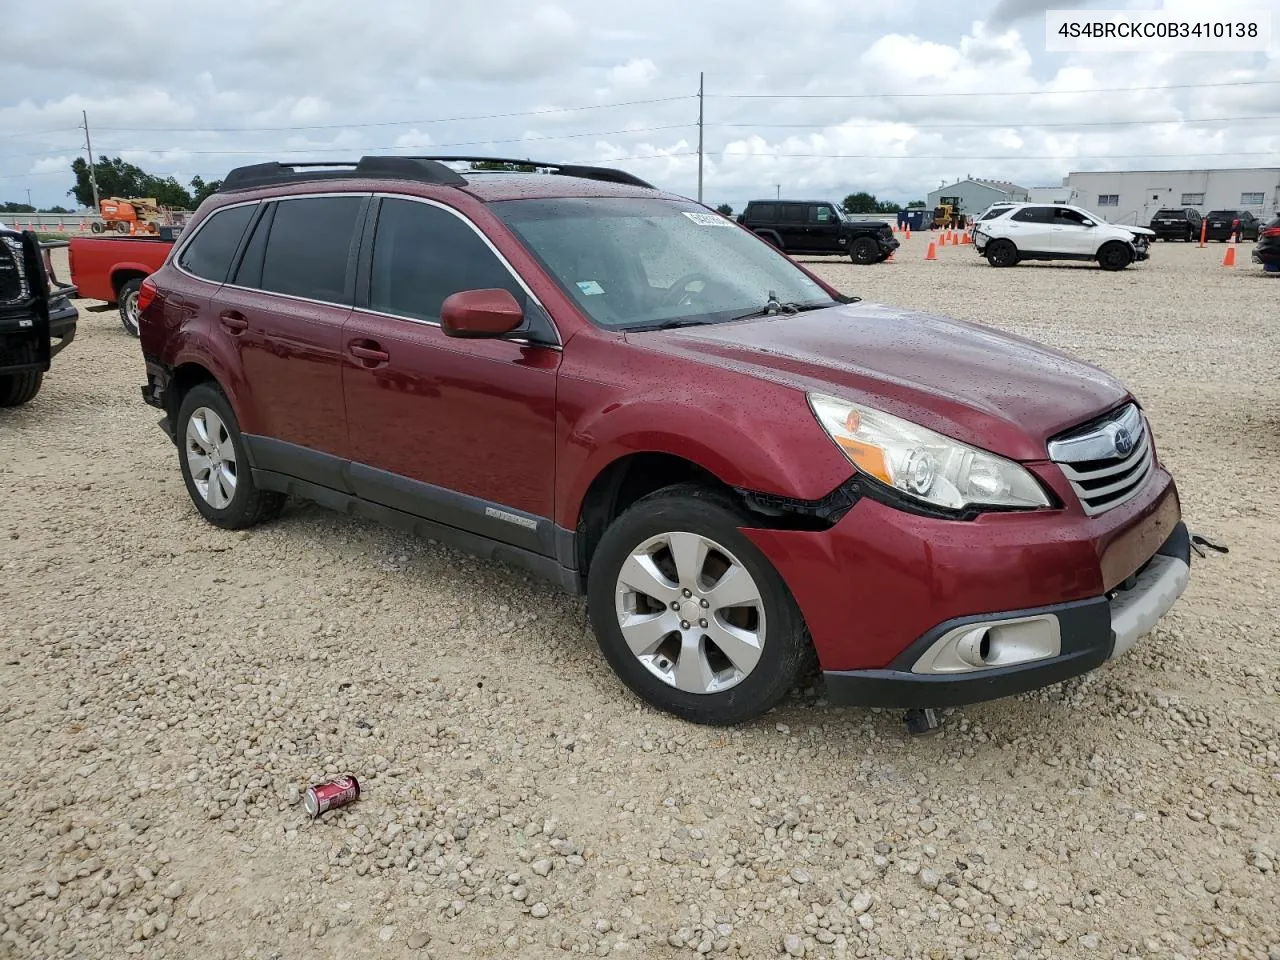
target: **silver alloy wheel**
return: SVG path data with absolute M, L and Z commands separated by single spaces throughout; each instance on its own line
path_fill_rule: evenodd
M 751 673 L 761 658 L 766 636 L 765 610 L 761 590 L 743 564 L 721 545 L 702 535 L 686 532 L 671 532 L 652 537 L 634 549 L 623 565 L 616 582 L 616 611 L 622 635 L 631 652 L 655 677 L 684 692 L 698 694 L 717 693 L 737 685 Z
M 216 509 L 224 509 L 235 496 L 237 481 L 237 461 L 235 448 L 227 427 L 218 414 L 208 407 L 198 407 L 189 418 L 186 430 L 186 457 L 193 483 L 203 499 Z
M 139 330 L 138 290 L 130 290 L 121 301 L 122 314 L 125 328 L 131 334 L 137 337 Z

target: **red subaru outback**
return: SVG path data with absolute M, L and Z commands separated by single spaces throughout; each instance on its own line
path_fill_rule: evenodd
M 140 294 L 146 401 L 161 408 L 192 502 L 212 524 L 240 529 L 276 516 L 289 495 L 407 528 L 534 571 L 585 595 L 602 652 L 625 683 L 652 704 L 694 721 L 728 724 L 768 710 L 817 655 L 833 702 L 930 708 L 1003 697 L 1082 673 L 1125 651 L 1171 607 L 1189 579 L 1189 541 L 1172 478 L 1160 464 L 1145 413 L 1123 385 L 1098 369 L 1031 342 L 986 328 L 848 298 L 729 219 L 614 169 L 536 164 L 536 172 L 457 172 L 454 158 L 379 158 L 337 168 L 265 164 L 233 170 Z

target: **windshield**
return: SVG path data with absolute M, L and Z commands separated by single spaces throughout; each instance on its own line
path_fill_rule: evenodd
M 724 322 L 765 308 L 770 301 L 799 308 L 825 307 L 840 303 L 780 253 L 724 217 L 690 202 L 644 198 L 560 198 L 495 202 L 490 205 L 584 313 L 597 324 L 608 329 L 643 329 L 685 321 L 692 323 Z

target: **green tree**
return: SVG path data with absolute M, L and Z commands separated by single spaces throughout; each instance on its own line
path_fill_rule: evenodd
M 726 217 L 731 217 L 733 214 L 733 210 L 732 206 L 726 203 L 722 203 L 716 207 L 717 212 Z
M 864 192 L 858 192 L 845 197 L 842 203 L 842 210 L 848 214 L 864 214 L 877 212 L 877 202 L 874 195 Z
M 890 201 L 877 201 L 875 211 L 876 213 L 897 214 L 902 208 L 898 203 Z
M 926 209 L 926 203 L 922 200 L 913 200 L 907 204 L 907 209 Z
M 70 214 L 74 211 L 72 211 L 59 205 L 47 208 L 43 208 L 38 212 L 56 214 Z
M 0 213 L 32 213 L 36 212 L 36 207 L 27 204 L 14 202 L 5 202 L 0 204 Z
M 113 158 L 101 157 L 93 164 L 100 198 L 116 197 L 129 198 L 154 198 L 161 205 L 191 209 L 192 198 L 189 192 L 171 176 L 163 178 L 152 175 L 119 157 Z M 77 158 L 71 165 L 76 184 L 69 192 L 82 206 L 93 206 L 93 194 L 88 165 L 83 158 Z
M 197 175 L 190 180 L 192 210 L 196 208 L 207 198 L 218 191 L 222 184 L 221 179 L 207 182 Z
M 536 172 L 538 168 L 534 165 L 499 161 L 474 161 L 469 165 L 472 170 L 507 172 L 518 172 L 531 173 Z

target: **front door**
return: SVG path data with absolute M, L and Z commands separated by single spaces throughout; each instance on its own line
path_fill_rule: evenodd
M 316 196 L 279 199 L 265 210 L 249 240 L 234 279 L 221 289 L 214 305 L 218 323 L 236 340 L 255 418 L 249 444 L 256 466 L 332 486 L 341 486 L 339 459 L 346 457 L 347 435 L 341 376 L 342 328 L 350 312 L 354 286 L 354 255 L 358 229 L 369 197 L 356 195 Z
M 1050 252 L 1074 256 L 1093 256 L 1096 247 L 1093 220 L 1085 217 L 1077 211 L 1061 207 L 1055 209 L 1052 227 L 1052 248 Z
M 558 346 L 499 340 L 467 340 L 447 337 L 439 327 L 441 305 L 448 296 L 461 290 L 506 288 L 528 312 L 542 309 L 471 223 L 443 204 L 399 198 L 381 199 L 371 250 L 360 259 L 368 265 L 368 288 L 343 330 L 343 381 L 349 430 L 352 486 L 360 496 L 402 511 L 545 554 L 553 553 L 556 376 L 561 356 Z
M 809 234 L 809 245 L 815 252 L 840 253 L 845 252 L 840 243 L 842 220 L 831 204 L 818 204 L 808 206 Z

